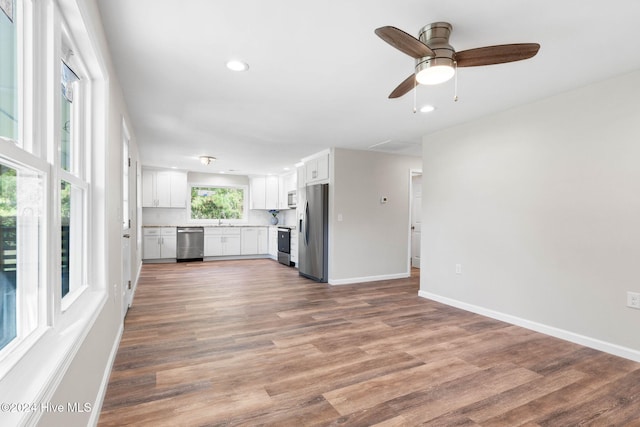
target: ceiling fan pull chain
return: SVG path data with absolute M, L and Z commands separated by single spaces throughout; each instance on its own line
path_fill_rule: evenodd
M 457 65 L 457 61 L 454 61 L 454 102 L 457 102 L 458 100 L 458 94 L 457 96 L 458 88 L 458 78 Z

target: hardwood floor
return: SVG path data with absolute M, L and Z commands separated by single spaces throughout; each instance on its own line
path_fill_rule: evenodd
M 313 426 L 317 425 L 378 426 L 606 426 L 640 426 L 640 364 L 417 297 L 419 279 L 417 271 L 410 279 L 331 287 L 298 277 L 297 271 L 270 260 L 241 261 L 144 265 L 133 307 L 129 311 L 101 414 L 99 426 L 228 426 L 232 425 Z

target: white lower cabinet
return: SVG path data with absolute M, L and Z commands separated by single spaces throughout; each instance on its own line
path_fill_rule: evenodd
M 241 255 L 247 255 L 264 254 L 268 253 L 268 240 L 267 227 L 243 227 L 241 231 L 242 244 L 241 245 Z
M 275 227 L 269 227 L 268 240 L 268 253 L 272 259 L 277 259 L 278 251 L 278 228 L 274 226 Z
M 143 259 L 147 260 L 154 259 L 175 259 L 176 257 L 177 240 L 176 227 L 143 227 Z
M 204 257 L 217 256 L 232 256 L 241 254 L 241 232 L 240 228 L 234 227 L 205 227 L 204 232 Z

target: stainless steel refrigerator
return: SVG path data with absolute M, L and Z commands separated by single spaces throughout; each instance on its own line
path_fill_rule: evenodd
M 298 249 L 299 273 L 300 275 L 319 282 L 327 282 L 328 274 L 328 184 L 317 184 L 306 187 L 306 195 L 298 229 L 299 233 Z

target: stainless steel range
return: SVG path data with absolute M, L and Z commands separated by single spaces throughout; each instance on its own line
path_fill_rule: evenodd
M 284 227 L 278 227 L 278 261 L 282 264 L 289 266 L 292 266 L 290 254 L 291 250 L 291 229 Z

